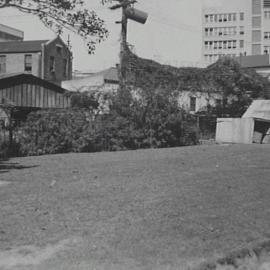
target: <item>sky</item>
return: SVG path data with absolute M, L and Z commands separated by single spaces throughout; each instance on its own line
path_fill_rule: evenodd
M 135 7 L 148 13 L 149 15 L 146 24 L 140 24 L 129 20 L 128 25 L 128 42 L 134 46 L 134 50 L 136 54 L 142 57 L 152 59 L 164 64 L 170 64 L 176 66 L 199 66 L 203 65 L 201 52 L 202 44 L 202 28 L 201 24 L 202 4 L 201 0 L 139 0 Z M 71 44 L 74 57 L 73 64 L 74 70 L 97 71 L 113 66 L 119 62 L 120 25 L 114 23 L 122 18 L 120 10 L 113 11 L 109 10 L 108 6 L 102 6 L 99 0 L 84 0 L 87 8 L 95 10 L 100 17 L 105 21 L 106 26 L 109 31 L 109 37 L 104 41 L 98 45 L 94 55 L 88 55 L 86 47 L 82 39 L 77 35 L 70 33 Z M 45 27 L 35 16 L 23 13 L 15 9 L 7 8 L 0 10 L 0 23 L 8 25 L 24 31 L 25 36 L 25 40 L 38 39 L 46 39 L 55 37 L 53 32 Z M 67 41 L 67 32 L 63 37 L 63 41 Z M 206 1 L 215 1 L 213 0 L 203 0 Z

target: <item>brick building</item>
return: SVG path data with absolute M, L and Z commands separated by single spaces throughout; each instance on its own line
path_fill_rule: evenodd
M 23 72 L 32 74 L 43 79 L 54 83 L 60 85 L 62 81 L 71 79 L 72 75 L 72 54 L 67 46 L 59 36 L 54 39 L 48 40 L 13 41 L 0 42 L 0 74 L 6 74 L 19 73 Z

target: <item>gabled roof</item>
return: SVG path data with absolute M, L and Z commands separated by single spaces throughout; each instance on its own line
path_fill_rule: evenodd
M 55 84 L 40 78 L 28 73 L 12 73 L 8 74 L 4 74 L 0 76 L 0 89 L 3 89 L 22 84 L 30 84 L 42 86 L 52 90 L 59 93 L 66 93 L 71 92 Z
M 16 41 L 0 42 L 0 53 L 22 53 L 33 52 L 37 52 L 41 51 L 42 47 L 42 44 L 44 44 L 48 42 L 50 40 L 30 40 L 28 41 Z
M 255 118 L 265 120 L 270 120 L 270 100 L 257 100 L 253 101 L 249 108 L 247 110 L 242 117 L 243 118 Z

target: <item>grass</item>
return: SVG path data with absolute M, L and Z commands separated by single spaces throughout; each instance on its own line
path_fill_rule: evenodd
M 19 158 L 0 163 L 0 180 L 11 184 L 0 186 L 0 250 L 4 252 L 22 246 L 30 246 L 42 247 L 55 244 L 66 239 L 77 239 L 69 245 L 69 249 L 60 254 L 46 269 L 62 269 L 59 265 L 65 264 L 66 269 L 160 269 L 164 270 L 181 269 L 190 266 L 194 267 L 203 262 L 220 258 L 236 250 L 242 250 L 268 241 L 270 237 L 270 168 L 269 164 L 270 145 L 242 145 L 220 146 L 216 145 L 167 149 L 88 154 L 73 154 Z M 44 269 L 40 267 L 26 269 Z

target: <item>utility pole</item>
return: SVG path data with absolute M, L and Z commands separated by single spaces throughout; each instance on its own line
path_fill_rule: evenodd
M 126 73 L 124 60 L 127 49 L 127 33 L 128 19 L 126 14 L 126 10 L 129 5 L 130 5 L 129 1 L 123 1 L 122 12 L 121 31 L 121 36 L 120 55 L 120 74 L 119 72 L 120 77 L 119 79 L 121 88 L 124 88 L 125 85 Z
M 110 7 L 111 10 L 115 10 L 121 8 L 122 10 L 122 19 L 121 21 L 117 21 L 116 23 L 121 24 L 121 34 L 120 55 L 120 64 L 119 66 L 120 70 L 119 75 L 120 89 L 124 88 L 125 84 L 126 77 L 126 73 L 124 60 L 128 45 L 127 44 L 127 33 L 128 19 L 131 19 L 140 23 L 145 23 L 148 17 L 147 13 L 137 10 L 131 7 L 131 6 L 137 2 L 137 0 L 114 0 L 118 2 L 119 3 Z
M 121 21 L 117 21 L 116 23 L 121 24 L 121 35 L 120 52 L 120 56 L 119 71 L 120 69 L 119 76 L 120 88 L 122 89 L 125 85 L 125 76 L 126 74 L 124 64 L 124 57 L 126 52 L 127 46 L 127 32 L 128 18 L 126 12 L 127 8 L 132 4 L 136 2 L 135 0 L 115 0 L 119 2 L 119 3 L 109 8 L 113 10 L 121 8 L 122 10 L 122 19 Z

